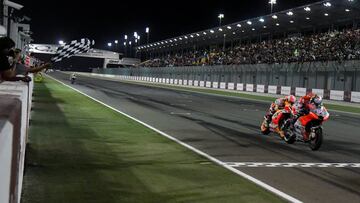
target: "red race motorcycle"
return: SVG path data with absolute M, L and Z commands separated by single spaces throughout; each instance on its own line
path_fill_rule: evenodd
M 267 135 L 272 132 L 273 132 L 280 135 L 281 139 L 285 137 L 285 134 L 283 130 L 287 120 L 291 117 L 291 110 L 292 106 L 288 103 L 286 103 L 284 109 L 279 109 L 273 114 L 271 122 L 268 127 L 267 125 L 267 121 L 266 116 L 261 126 L 261 130 L 262 134 Z
M 310 148 L 314 151 L 318 150 L 321 146 L 323 139 L 323 131 L 322 124 L 329 119 L 330 115 L 326 108 L 324 106 L 320 106 L 310 105 L 310 111 L 306 114 L 298 118 L 298 119 L 295 123 L 292 129 L 289 124 L 290 120 L 285 121 L 284 135 L 285 133 L 284 139 L 287 143 L 292 144 L 296 141 L 308 143 Z

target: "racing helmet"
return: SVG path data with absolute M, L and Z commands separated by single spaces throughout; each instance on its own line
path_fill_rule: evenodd
M 322 106 L 323 102 L 323 98 L 321 96 L 317 95 L 316 95 L 311 99 L 310 103 L 311 103 L 318 107 L 321 106 Z
M 289 95 L 285 97 L 288 102 L 292 104 L 294 104 L 296 101 L 296 97 L 293 95 Z

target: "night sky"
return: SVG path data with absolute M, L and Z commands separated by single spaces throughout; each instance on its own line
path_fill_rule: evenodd
M 217 17 L 220 12 L 225 14 L 224 24 L 231 23 L 270 13 L 270 6 L 267 0 L 248 0 L 226 1 L 192 0 L 170 1 L 147 1 L 137 0 L 127 1 L 103 0 L 99 1 L 91 0 L 63 0 L 59 1 L 49 0 L 11 0 L 25 6 L 19 14 L 24 14 L 32 18 L 31 27 L 35 43 L 56 43 L 61 39 L 67 41 L 84 37 L 95 39 L 97 43 L 96 48 L 105 48 L 107 42 L 117 39 L 122 43 L 125 34 L 132 36 L 135 30 L 142 36 L 142 42 L 145 42 L 145 27 L 150 26 L 150 41 L 155 41 L 218 26 L 219 22 Z M 315 2 L 318 0 L 278 0 L 278 4 L 275 7 L 275 11 L 278 11 Z

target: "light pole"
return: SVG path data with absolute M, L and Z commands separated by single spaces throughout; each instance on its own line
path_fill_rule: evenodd
M 127 44 L 128 36 L 126 35 L 124 35 L 125 43 L 124 41 L 125 51 L 125 56 L 127 56 Z
M 218 19 L 219 17 L 219 26 L 221 26 L 222 22 L 223 17 L 224 19 L 224 14 L 220 13 L 222 14 L 219 14 Z
M 269 3 L 271 6 L 271 13 L 273 13 L 273 8 L 276 3 L 277 5 L 277 0 L 270 0 Z
M 114 41 L 115 45 L 115 50 L 117 53 L 118 47 L 118 42 L 119 44 L 118 40 L 116 40 Z
M 129 41 L 130 51 L 130 57 L 132 57 L 132 41 Z
M 149 41 L 150 29 L 149 27 L 146 27 L 146 31 L 145 29 L 147 36 L 147 44 L 149 44 Z
M 109 43 L 107 44 L 110 49 L 111 49 L 112 45 L 112 43 Z
M 59 40 L 58 44 L 59 42 L 59 45 L 64 45 L 66 43 L 62 40 Z

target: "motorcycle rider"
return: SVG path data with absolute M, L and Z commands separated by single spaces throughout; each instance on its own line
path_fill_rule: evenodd
M 70 77 L 71 83 L 74 83 L 76 79 L 76 75 L 74 72 L 73 75 L 72 73 Z
M 284 96 L 286 97 L 276 99 L 274 103 L 271 104 L 269 109 L 266 115 L 265 114 L 266 123 L 266 127 L 269 127 L 270 122 L 271 123 L 273 115 L 277 112 L 276 111 L 280 110 L 285 108 L 287 104 L 294 105 L 294 104 L 296 101 L 296 97 L 293 95 L 287 95 L 289 96 Z
M 309 113 L 311 109 L 321 107 L 323 104 L 323 99 L 321 96 L 311 93 L 308 94 L 300 98 L 298 102 L 293 106 L 292 111 L 292 118 L 290 121 L 290 129 L 294 129 L 294 126 L 297 120 L 302 116 L 309 114 Z M 307 137 L 308 137 L 308 135 L 304 136 Z

